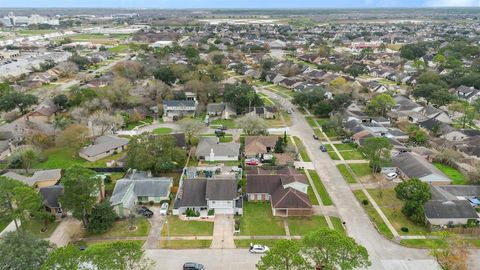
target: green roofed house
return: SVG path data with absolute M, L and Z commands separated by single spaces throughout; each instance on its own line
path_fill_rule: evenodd
M 129 170 L 123 179 L 117 181 L 112 195 L 110 201 L 118 216 L 122 218 L 127 217 L 132 213 L 134 214 L 138 203 L 146 203 L 150 202 L 159 203 L 163 201 L 169 200 L 170 192 L 173 185 L 173 179 L 170 177 L 153 177 L 147 172 L 133 170 Z

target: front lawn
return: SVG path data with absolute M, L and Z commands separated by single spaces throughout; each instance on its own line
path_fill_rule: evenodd
M 134 218 L 134 224 L 136 227 L 136 229 L 132 231 L 129 230 L 129 223 L 128 219 L 120 219 L 116 221 L 113 226 L 109 230 L 104 233 L 100 234 L 95 234 L 87 232 L 86 233 L 85 237 L 100 237 L 104 238 L 123 237 L 128 237 L 147 236 L 149 232 L 150 228 L 150 223 L 146 218 L 142 217 Z
M 356 150 L 352 151 L 340 151 L 340 153 L 344 159 L 345 160 L 361 160 L 365 159 L 361 152 L 357 151 L 359 150 Z
M 298 137 L 294 136 L 293 138 L 297 147 L 301 157 L 304 162 L 311 162 L 311 160 L 302 141 Z
M 332 150 L 333 151 L 328 151 L 327 153 L 330 157 L 332 160 L 340 160 L 339 155 L 338 157 L 337 153 Z
M 262 245 L 264 245 L 270 248 L 274 246 L 277 241 L 280 241 L 276 239 L 236 239 L 238 240 L 234 240 L 235 246 L 238 248 L 248 248 L 250 247 L 250 243 Z M 290 241 L 292 241 L 296 242 L 300 245 L 302 245 L 302 240 L 298 239 L 294 239 Z
M 41 230 L 44 226 L 44 222 L 39 220 L 35 220 L 31 219 L 33 220 L 28 220 L 21 225 L 21 229 L 25 229 L 25 230 L 29 231 L 38 237 L 45 238 L 46 238 L 50 237 L 52 233 L 53 233 L 60 223 L 61 222 L 48 222 L 47 227 L 47 231 L 43 232 Z
M 224 136 L 219 138 L 219 142 L 223 143 L 232 142 L 233 140 L 233 136 Z
M 262 203 L 244 202 L 243 209 L 243 215 L 240 219 L 240 235 L 249 235 L 253 236 L 258 235 L 285 235 L 285 232 L 282 220 L 280 217 L 275 217 L 272 215 L 272 211 L 270 203 Z
M 366 196 L 361 190 L 352 191 L 359 202 L 361 204 L 379 232 L 389 239 L 393 239 L 393 234 L 381 218 L 377 211 L 374 208 L 368 200 Z M 367 203 L 366 205 L 362 202 L 366 201 Z
M 169 240 L 171 241 L 165 240 L 161 240 L 160 243 L 160 248 L 167 249 L 190 249 L 205 248 L 209 248 L 211 244 L 212 240 Z
M 366 176 L 370 175 L 372 173 L 372 169 L 370 167 L 368 163 L 361 163 L 359 164 L 349 164 L 349 165 L 352 170 L 356 175 L 356 176 L 360 178 Z
M 288 221 L 290 233 L 290 235 L 296 235 L 294 236 L 300 235 L 302 236 L 308 233 L 316 230 L 320 228 L 328 228 L 328 225 L 326 220 L 325 217 L 321 216 L 313 216 L 311 217 L 288 217 Z
M 436 162 L 435 161 L 434 166 L 440 170 L 452 180 L 452 184 L 455 185 L 464 185 L 468 182 L 467 178 L 456 169 L 450 166 L 440 163 Z
M 333 205 L 333 203 L 328 193 L 319 176 L 315 170 L 308 170 L 308 172 L 310 176 L 311 177 L 317 191 L 322 201 L 323 205 L 327 206 L 329 205 Z
M 345 232 L 345 229 L 342 223 L 342 220 L 340 218 L 336 217 L 330 217 L 331 223 L 332 221 L 333 226 L 335 229 L 336 230 L 340 231 Z
M 170 134 L 172 131 L 172 129 L 167 127 L 163 127 L 155 129 L 153 131 L 154 134 Z
M 235 128 L 235 124 L 233 119 L 216 119 L 210 122 L 211 127 L 212 126 L 218 126 L 223 125 L 225 127 L 230 129 Z
M 342 143 L 338 144 L 334 144 L 334 145 L 338 151 L 345 151 L 343 150 L 347 151 L 349 150 L 351 151 L 356 150 L 355 145 L 350 143 Z
M 213 222 L 199 221 L 185 221 L 181 220 L 177 217 L 173 216 L 168 216 L 167 220 L 169 224 L 164 224 L 163 229 L 161 235 L 164 236 L 209 236 L 213 234 Z
M 308 187 L 307 194 L 313 206 L 314 205 L 319 205 L 318 201 L 314 193 L 312 188 L 310 187 L 309 189 Z
M 394 227 L 400 235 L 421 235 L 428 234 L 429 232 L 428 228 L 425 226 L 413 223 L 401 212 L 404 202 L 398 199 L 394 189 L 390 188 L 391 189 L 385 189 L 381 193 L 379 189 L 369 189 L 368 192 L 379 206 L 390 222 Z M 409 232 L 405 232 L 401 231 L 402 226 L 408 228 Z
M 345 180 L 346 180 L 347 183 L 357 183 L 357 181 L 355 179 L 348 170 L 345 164 L 338 164 L 337 167 Z

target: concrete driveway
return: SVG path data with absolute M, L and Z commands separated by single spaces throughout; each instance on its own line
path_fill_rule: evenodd
M 234 220 L 233 215 L 228 215 L 216 214 L 214 222 L 213 239 L 210 248 L 215 249 L 224 249 L 235 248 L 233 237 L 233 232 Z
M 160 207 L 156 206 L 152 206 L 148 208 L 155 214 L 149 219 L 151 226 L 146 242 L 145 240 L 144 248 L 149 249 L 154 249 L 159 248 L 159 241 L 160 236 L 164 223 L 166 219 L 166 216 L 164 216 L 160 215 Z
M 295 108 L 291 115 L 293 126 L 290 127 L 290 134 L 299 137 L 303 142 L 316 170 L 337 208 L 341 219 L 346 222 L 346 226 L 349 236 L 353 237 L 357 242 L 366 247 L 369 253 L 372 263 L 371 269 L 420 269 L 427 270 L 440 268 L 426 250 L 406 248 L 386 239 L 377 232 L 365 211 L 355 198 L 350 188 L 327 153 L 324 153 L 319 150 L 320 143 L 312 138 L 313 131 L 306 121 L 303 115 Z M 281 103 L 286 107 L 293 107 L 289 100 L 269 91 L 261 90 L 261 92 L 271 97 L 282 101 Z

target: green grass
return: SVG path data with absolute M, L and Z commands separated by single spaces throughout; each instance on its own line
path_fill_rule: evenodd
M 185 221 L 181 220 L 177 217 L 172 216 L 168 216 L 167 221 L 168 219 L 168 225 L 164 224 L 162 232 L 162 236 L 167 236 L 169 231 L 169 236 L 209 236 L 213 234 L 213 222 L 199 221 Z
M 324 144 L 324 145 L 327 150 L 328 151 L 334 152 L 332 151 L 334 151 L 332 145 L 330 144 Z
M 225 127 L 230 129 L 235 128 L 235 123 L 233 119 L 216 119 L 212 121 L 211 120 L 210 125 L 217 126 L 221 125 L 225 126 Z
M 21 227 L 22 228 L 28 231 L 29 231 L 35 235 L 42 238 L 46 238 L 50 237 L 60 223 L 61 222 L 48 222 L 47 227 L 47 231 L 45 232 L 41 232 L 41 230 L 44 226 L 44 222 L 39 220 L 28 220 L 22 224 Z
M 381 193 L 379 189 L 369 189 L 368 192 L 379 206 L 390 222 L 394 227 L 400 235 L 424 235 L 430 233 L 427 227 L 423 225 L 416 224 L 412 222 L 400 211 L 405 203 L 397 198 L 396 197 L 395 189 L 385 189 Z M 403 227 L 407 227 L 410 231 L 408 233 L 402 232 L 401 229 Z
M 311 178 L 320 197 L 323 204 L 323 205 L 327 206 L 329 205 L 333 205 L 333 203 L 328 193 L 319 176 L 315 170 L 308 170 L 308 172 Z
M 234 240 L 234 242 L 237 248 L 248 248 L 250 247 L 250 243 L 269 246 L 268 247 L 270 248 L 273 247 L 278 240 L 276 239 L 240 239 L 242 240 L 236 239 L 238 240 Z M 301 245 L 302 244 L 302 240 L 298 239 L 294 239 L 290 241 L 294 241 Z
M 444 245 L 441 239 L 405 239 L 400 241 L 400 244 L 409 247 L 414 248 L 418 248 L 431 249 L 431 248 Z
M 118 45 L 114 47 L 108 49 L 109 52 L 116 53 L 127 53 L 129 50 L 129 45 L 123 44 L 119 44 L 121 45 Z
M 219 142 L 224 143 L 228 142 L 232 142 L 233 140 L 233 136 L 223 136 L 225 137 L 220 137 L 219 140 Z
M 316 122 L 314 118 L 310 117 L 305 117 L 306 120 L 309 125 L 313 128 L 317 128 Z
M 380 216 L 371 204 L 370 202 L 366 205 L 364 205 L 361 201 L 368 200 L 366 196 L 361 190 L 352 191 L 359 202 L 365 210 L 369 216 L 371 220 L 375 225 L 375 226 L 379 232 L 389 239 L 393 239 L 393 235 L 392 233 L 387 226 L 383 221 Z
M 290 235 L 300 235 L 302 236 L 319 228 L 328 228 L 328 225 L 326 220 L 325 217 L 321 216 L 313 216 L 311 217 L 288 217 L 288 226 L 289 224 Z
M 314 205 L 319 205 L 319 203 L 314 193 L 312 188 L 310 187 L 309 189 L 308 187 L 307 194 L 313 206 Z
M 162 128 L 158 128 L 153 130 L 153 133 L 156 134 L 169 134 L 173 131 L 172 130 L 171 128 L 163 127 Z
M 165 240 L 161 240 L 160 243 L 160 248 L 167 249 L 190 249 L 205 248 L 209 248 L 211 244 L 212 240 L 169 240 L 171 241 Z
M 354 144 L 345 143 L 347 144 L 340 143 L 342 144 L 334 144 L 335 148 L 339 151 L 350 150 L 356 150 L 355 146 L 354 145 Z
M 134 223 L 137 228 L 136 230 L 132 231 L 129 230 L 129 222 L 127 219 L 123 219 L 115 221 L 114 225 L 109 230 L 104 233 L 100 234 L 86 233 L 85 237 L 103 237 L 107 238 L 116 237 L 136 237 L 147 236 L 149 232 L 150 228 L 150 223 L 146 218 L 142 217 L 137 217 L 139 218 L 135 218 Z
M 340 153 L 344 159 L 345 160 L 362 160 L 366 158 L 357 150 L 353 150 L 355 151 L 340 151 Z
M 8 218 L 2 215 L 1 217 L 0 215 L 0 232 L 4 230 L 9 224 L 11 221 L 12 220 Z
M 273 217 L 270 203 L 261 203 L 245 202 L 243 208 L 243 215 L 240 219 L 240 235 L 249 235 L 253 236 L 258 235 L 285 235 L 285 232 L 283 224 L 282 219 L 278 217 Z
M 60 168 L 64 169 L 69 168 L 75 165 L 92 168 L 97 167 L 106 167 L 106 161 L 117 160 L 126 154 L 124 152 L 118 153 L 93 162 L 90 162 L 78 156 L 78 151 L 65 147 L 53 147 L 46 150 L 43 153 L 47 159 L 45 162 L 38 163 L 33 166 L 34 169 L 56 169 Z
M 293 138 L 297 147 L 301 157 L 304 162 L 311 162 L 311 160 L 307 152 L 306 151 L 305 146 L 304 146 L 302 141 L 298 137 L 294 136 Z
M 371 170 L 372 171 L 368 163 L 364 163 L 360 164 L 349 164 L 350 167 L 356 175 L 358 177 L 363 177 L 371 174 Z
M 355 179 L 348 170 L 345 164 L 338 164 L 337 167 L 345 180 L 348 183 L 357 183 L 357 181 Z
M 436 167 L 440 170 L 452 180 L 452 184 L 455 185 L 464 185 L 468 182 L 467 178 L 456 169 L 450 166 L 441 163 L 435 162 L 434 165 Z
M 327 153 L 330 157 L 332 160 L 340 160 L 340 159 L 336 152 L 332 151 L 328 151 Z
M 343 227 L 342 220 L 340 218 L 336 217 L 330 217 L 330 219 L 332 222 L 333 226 L 335 229 L 336 230 L 340 231 L 345 232 L 345 228 Z

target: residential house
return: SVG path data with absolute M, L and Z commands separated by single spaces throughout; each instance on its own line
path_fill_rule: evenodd
M 207 114 L 210 116 L 220 116 L 221 119 L 230 119 L 234 116 L 236 116 L 236 110 L 234 106 L 233 106 L 229 103 L 209 103 L 207 106 Z
M 421 156 L 415 153 L 408 152 L 404 152 L 397 155 L 392 158 L 393 165 L 397 168 L 399 174 L 402 178 L 406 180 L 412 178 L 417 178 L 424 182 L 434 185 L 447 185 L 451 183 L 451 179 L 450 179 L 442 172 L 427 160 Z
M 61 169 L 52 169 L 50 170 L 39 170 L 34 172 L 32 176 L 25 176 L 11 171 L 4 174 L 1 176 L 5 177 L 20 181 L 34 188 L 39 189 L 45 187 L 52 186 L 57 184 L 61 177 Z
M 59 198 L 64 194 L 64 187 L 61 185 L 55 185 L 51 186 L 45 187 L 39 189 L 39 193 L 41 194 L 44 206 L 45 206 L 46 211 L 47 211 L 53 214 L 63 214 L 63 212 Z
M 462 141 L 469 138 L 476 136 L 480 136 L 480 130 L 472 129 L 460 129 L 456 130 L 453 130 L 441 136 L 440 137 L 452 142 L 455 142 Z
M 215 214 L 243 214 L 242 203 L 242 199 L 238 191 L 237 180 L 229 178 L 198 178 L 194 179 L 187 179 L 183 181 L 174 204 L 173 211 L 173 215 L 183 215 L 189 209 L 199 212 L 201 217 L 205 217 L 209 211 L 213 210 Z
M 306 176 L 299 173 L 291 167 L 285 167 L 272 174 L 268 171 L 258 168 L 248 170 L 247 177 L 247 188 L 246 192 L 248 201 L 253 202 L 260 202 L 269 201 L 271 204 L 273 216 L 311 216 L 313 213 L 312 205 L 307 194 L 309 185 Z
M 212 162 L 217 161 L 235 161 L 239 160 L 240 152 L 240 144 L 235 142 L 220 143 L 218 137 L 202 137 L 199 142 L 196 149 L 196 157 L 199 159 Z
M 79 156 L 89 161 L 95 161 L 120 152 L 124 151 L 127 147 L 129 140 L 125 138 L 118 137 L 113 135 L 105 135 L 96 138 L 91 145 L 88 146 L 81 149 L 79 153 Z
M 466 100 L 470 102 L 473 102 L 479 98 L 480 98 L 480 90 L 476 89 L 473 87 L 468 87 L 463 85 L 454 90 L 456 91 L 455 92 L 460 99 L 462 99 Z
M 152 177 L 149 173 L 141 171 L 130 170 L 123 179 L 117 180 L 110 201 L 113 208 L 120 218 L 127 217 L 131 214 L 135 214 L 135 210 L 138 203 L 148 203 L 150 202 L 159 203 L 170 200 L 170 194 L 173 183 L 173 179 L 170 177 Z
M 194 116 L 197 108 L 198 103 L 194 100 L 164 100 L 163 102 L 164 120 L 169 121 L 174 121 L 179 119 L 183 117 L 184 116 Z
M 40 123 L 50 123 L 54 120 L 55 116 L 55 114 L 58 110 L 59 109 L 52 100 L 48 99 L 50 100 L 46 100 L 37 106 L 35 110 L 29 113 L 25 116 L 27 121 L 31 122 Z
M 246 137 L 245 138 L 245 156 L 250 157 L 260 157 L 264 154 L 272 153 L 274 151 L 276 143 L 278 140 L 279 136 L 248 136 Z
M 252 107 L 247 115 L 256 115 L 261 118 L 266 119 L 275 119 L 277 111 L 275 107 L 271 106 L 265 106 L 261 107 Z
M 461 141 L 455 144 L 455 148 L 459 151 L 463 153 L 464 156 L 471 158 L 480 159 L 480 136 L 474 136 L 469 138 L 468 138 Z

